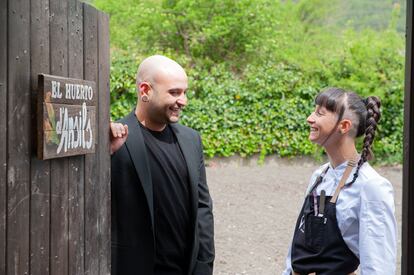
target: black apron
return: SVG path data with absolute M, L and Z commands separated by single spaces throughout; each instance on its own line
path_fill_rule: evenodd
M 291 261 L 293 271 L 300 274 L 307 274 L 315 272 L 318 275 L 342 275 L 354 272 L 359 266 L 359 260 L 355 255 L 348 247 L 344 241 L 337 222 L 336 213 L 336 203 L 330 202 L 331 196 L 325 196 L 325 209 L 323 215 L 317 212 L 321 205 L 320 196 L 316 196 L 316 187 L 322 182 L 323 176 L 319 176 L 306 198 L 296 224 L 291 250 Z M 330 166 L 323 172 L 324 176 Z

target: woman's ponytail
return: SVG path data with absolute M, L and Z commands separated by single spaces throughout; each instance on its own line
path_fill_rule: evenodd
M 354 183 L 358 176 L 359 171 L 361 166 L 368 160 L 372 159 L 373 155 L 371 147 L 374 139 L 377 126 L 381 116 L 380 109 L 381 103 L 379 98 L 375 96 L 370 96 L 363 100 L 367 110 L 367 113 L 365 123 L 365 131 L 363 143 L 363 147 L 361 152 L 361 156 L 357 166 L 356 172 L 354 174 L 353 179 L 349 184 Z

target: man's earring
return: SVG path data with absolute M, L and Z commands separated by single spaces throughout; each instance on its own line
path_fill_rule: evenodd
M 141 98 L 142 101 L 144 102 L 148 102 L 149 100 L 148 96 L 147 95 L 143 95 Z

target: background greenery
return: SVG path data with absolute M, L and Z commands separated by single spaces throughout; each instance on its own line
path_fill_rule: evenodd
M 308 141 L 309 128 L 305 119 L 314 107 L 313 99 L 320 89 L 329 86 L 337 86 L 355 91 L 363 96 L 376 95 L 381 97 L 383 114 L 374 147 L 377 161 L 391 163 L 402 162 L 403 98 L 405 41 L 405 2 L 388 0 L 313 0 L 291 1 L 259 0 L 96 0 L 92 3 L 111 15 L 111 115 L 114 120 L 127 114 L 136 103 L 134 80 L 138 63 L 148 55 L 163 54 L 177 60 L 186 70 L 190 78 L 189 102 L 181 122 L 199 131 L 202 135 L 206 157 L 236 155 L 247 156 L 258 153 L 263 157 L 270 154 L 276 154 L 283 157 L 306 155 L 320 156 L 323 152 Z

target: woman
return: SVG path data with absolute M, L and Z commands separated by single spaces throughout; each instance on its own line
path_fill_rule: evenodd
M 320 93 L 315 99 L 316 107 L 314 111 L 307 119 L 310 129 L 309 140 L 324 147 L 330 162 L 317 169 L 312 176 L 306 198 L 296 224 L 293 240 L 288 253 L 284 275 L 295 274 L 352 274 L 359 267 L 361 275 L 395 274 L 396 262 L 396 237 L 397 233 L 394 209 L 393 188 L 389 181 L 378 174 L 367 162 L 372 156 L 371 148 L 380 115 L 380 101 L 378 97 L 369 97 L 363 100 L 355 93 L 336 88 L 328 88 Z M 355 140 L 364 134 L 362 151 L 359 155 L 356 149 Z

